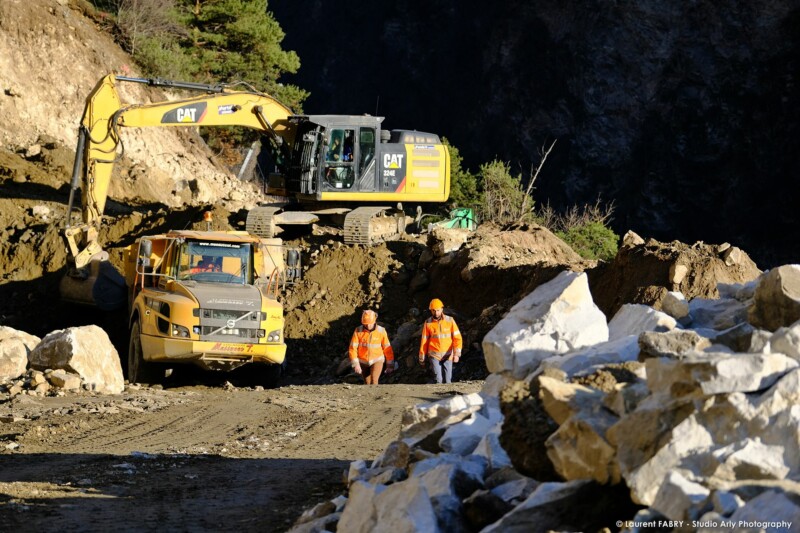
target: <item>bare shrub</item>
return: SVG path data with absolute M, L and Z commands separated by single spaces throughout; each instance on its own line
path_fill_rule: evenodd
M 483 180 L 484 196 L 483 214 L 485 219 L 501 225 L 518 224 L 529 222 L 535 218 L 534 204 L 532 196 L 533 186 L 546 160 L 556 141 L 553 141 L 549 148 L 540 150 L 541 158 L 537 167 L 531 170 L 527 182 L 527 186 L 523 186 L 522 175 L 512 176 L 509 164 L 496 160 L 481 166 L 480 172 Z
M 614 201 L 604 205 L 599 197 L 594 204 L 588 204 L 581 206 L 574 205 L 561 214 L 559 214 L 548 204 L 541 206 L 536 212 L 536 219 L 538 223 L 554 232 L 566 232 L 574 228 L 585 226 L 589 224 L 596 223 L 605 226 L 611 221 L 615 208 Z
M 174 15 L 176 9 L 175 0 L 116 0 L 117 14 L 117 25 L 121 34 L 122 40 L 128 52 L 135 56 L 140 41 L 144 38 L 168 35 L 177 35 L 181 33 L 180 26 L 175 22 Z

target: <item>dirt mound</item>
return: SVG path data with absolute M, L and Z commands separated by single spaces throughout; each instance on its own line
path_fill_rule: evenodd
M 612 263 L 602 264 L 588 272 L 591 290 L 596 304 L 610 319 L 624 303 L 642 303 L 660 309 L 662 300 L 668 291 L 679 291 L 688 299 L 697 297 L 718 298 L 717 283 L 744 283 L 754 280 L 761 272 L 756 265 L 745 252 L 728 244 L 712 245 L 700 242 L 690 245 L 676 241 L 665 243 L 650 239 L 645 242 L 622 245 Z
M 461 363 L 456 366 L 455 379 L 478 379 L 487 374 L 480 345 L 482 338 L 514 303 L 539 284 L 549 280 L 566 268 L 584 268 L 584 264 L 568 246 L 548 231 L 538 226 L 507 231 L 486 224 L 470 235 L 460 248 L 443 253 L 435 240 L 426 235 L 408 236 L 402 240 L 371 247 L 342 246 L 340 236 L 327 233 L 301 239 L 291 243 L 303 249 L 308 265 L 303 280 L 290 289 L 286 297 L 286 336 L 292 358 L 289 374 L 297 379 L 313 377 L 318 383 L 331 380 L 343 357 L 353 330 L 358 325 L 361 310 L 368 307 L 379 311 L 378 322 L 387 329 L 399 360 L 404 363 L 400 374 L 390 380 L 420 382 L 428 378 L 416 368 L 416 354 L 422 323 L 428 317 L 427 304 L 434 296 L 444 301 L 447 313 L 455 316 L 464 337 L 464 351 Z

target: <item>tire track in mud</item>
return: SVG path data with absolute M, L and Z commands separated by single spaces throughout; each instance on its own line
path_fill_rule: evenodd
M 253 394 L 237 392 L 209 400 L 193 401 L 179 405 L 171 405 L 155 413 L 140 414 L 132 421 L 129 413 L 112 416 L 118 423 L 93 424 L 82 431 L 64 438 L 63 447 L 65 452 L 83 451 L 89 449 L 102 453 L 125 454 L 135 451 L 151 453 L 210 451 L 215 447 L 224 446 L 239 426 L 262 422 L 270 416 L 262 401 L 256 400 Z
M 63 414 L 65 398 L 30 398 L 17 403 L 17 411 L 25 405 L 24 420 L 3 424 L 5 435 L 21 443 L 16 452 L 0 449 L 0 531 L 20 530 L 55 531 L 131 531 L 154 530 L 183 531 L 286 531 L 302 511 L 343 492 L 342 477 L 352 459 L 372 459 L 399 434 L 401 415 L 406 406 L 479 390 L 479 382 L 451 386 L 391 385 L 372 387 L 355 385 L 292 386 L 266 391 L 239 389 L 231 391 L 194 387 L 162 391 L 127 391 L 125 396 L 76 397 L 73 401 L 74 414 Z M 120 406 L 119 412 L 91 413 L 92 405 L 115 406 Z M 7 414 L 8 405 L 0 405 L 0 414 Z

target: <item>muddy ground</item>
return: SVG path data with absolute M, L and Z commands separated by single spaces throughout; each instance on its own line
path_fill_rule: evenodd
M 287 386 L 273 391 L 212 386 L 181 386 L 159 390 L 145 388 L 114 396 L 84 394 L 67 397 L 22 397 L 0 405 L 0 530 L 73 531 L 209 530 L 286 531 L 304 509 L 344 492 L 342 475 L 351 460 L 374 458 L 399 432 L 401 414 L 405 406 L 480 390 L 480 382 L 462 382 L 449 385 L 389 385 L 374 387 L 344 384 L 321 386 Z

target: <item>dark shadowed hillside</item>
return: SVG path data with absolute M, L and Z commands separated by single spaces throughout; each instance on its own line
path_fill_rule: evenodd
M 602 199 L 617 203 L 615 226 L 663 239 L 730 241 L 749 250 L 762 267 L 800 260 L 799 214 L 793 207 L 794 183 L 800 170 L 796 154 L 800 113 L 800 90 L 796 79 L 800 63 L 800 1 L 773 0 L 673 3 L 652 1 L 588 2 L 515 1 L 499 3 L 444 0 L 428 2 L 405 0 L 348 7 L 336 2 L 283 0 L 268 4 L 287 33 L 285 46 L 298 52 L 304 64 L 292 81 L 312 91 L 307 112 L 376 113 L 386 116 L 388 126 L 434 131 L 452 139 L 473 169 L 496 156 L 527 172 L 544 142 L 560 139 L 538 183 L 537 196 L 562 206 Z

